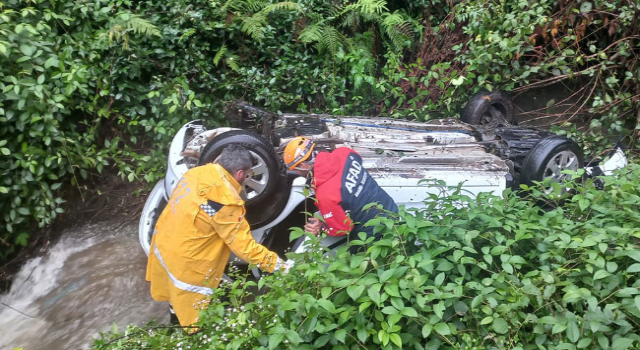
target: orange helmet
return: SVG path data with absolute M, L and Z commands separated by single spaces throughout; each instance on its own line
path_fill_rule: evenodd
M 300 136 L 298 136 L 291 140 L 286 146 L 284 150 L 283 157 L 285 164 L 289 170 L 292 170 L 304 161 L 310 158 L 315 147 L 315 143 L 310 139 Z

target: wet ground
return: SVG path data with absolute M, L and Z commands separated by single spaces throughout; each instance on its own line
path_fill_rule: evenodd
M 138 242 L 137 233 L 137 223 L 123 224 L 115 222 L 108 224 L 99 224 L 72 229 L 62 233 L 61 238 L 45 255 L 33 259 L 25 264 L 15 279 L 11 289 L 8 293 L 0 296 L 0 349 L 11 349 L 19 347 L 29 350 L 85 349 L 89 347 L 92 338 L 97 337 L 100 331 L 112 330 L 113 322 L 121 329 L 129 324 L 143 325 L 154 318 L 160 322 L 168 322 L 168 304 L 153 301 L 149 294 L 149 286 L 145 279 L 146 257 Z

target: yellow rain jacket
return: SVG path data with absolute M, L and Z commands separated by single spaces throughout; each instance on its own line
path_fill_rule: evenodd
M 245 219 L 244 201 L 240 197 L 241 185 L 223 168 L 217 164 L 206 164 L 187 171 L 176 186 L 156 225 L 156 232 L 152 239 L 147 268 L 146 279 L 151 282 L 151 295 L 155 301 L 169 301 L 172 306 L 181 325 L 188 326 L 197 321 L 200 309 L 206 308 L 206 299 L 220 283 L 231 252 L 235 253 L 238 257 L 269 272 L 273 272 L 278 259 L 277 255 L 255 241 L 251 234 L 249 225 Z

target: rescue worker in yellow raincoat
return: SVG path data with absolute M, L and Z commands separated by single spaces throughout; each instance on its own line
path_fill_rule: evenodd
M 235 253 L 238 257 L 268 272 L 281 268 L 287 269 L 291 266 L 292 260 L 284 262 L 273 252 L 256 242 L 251 235 L 249 223 L 245 220 L 244 202 L 240 196 L 242 183 L 249 174 L 253 161 L 253 156 L 243 147 L 232 145 L 225 148 L 215 164 L 212 163 L 189 169 L 177 184 L 156 224 L 156 231 L 152 239 L 147 268 L 146 279 L 151 282 L 151 295 L 155 301 L 168 301 L 174 311 L 181 326 L 186 327 L 196 322 L 201 308 L 207 304 L 206 299 L 220 283 L 231 252 Z

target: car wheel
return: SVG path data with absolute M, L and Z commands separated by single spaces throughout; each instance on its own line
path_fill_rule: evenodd
M 538 144 L 533 147 L 523 162 L 521 170 L 521 184 L 532 186 L 536 180 L 539 182 L 549 179 L 553 182 L 560 182 L 568 179 L 570 175 L 563 173 L 563 170 L 569 170 L 576 171 L 582 167 L 584 158 L 583 152 L 576 142 L 568 138 L 561 136 L 550 136 L 541 140 Z
M 499 91 L 487 92 L 489 91 L 482 91 L 472 97 L 464 108 L 461 118 L 463 122 L 474 125 L 501 126 L 510 124 L 515 125 L 516 123 L 513 109 L 513 105 L 509 97 L 506 93 Z
M 198 165 L 214 162 L 226 146 L 233 144 L 242 146 L 249 150 L 258 163 L 252 167 L 250 176 L 244 182 L 242 196 L 245 202 L 247 212 L 246 217 L 248 221 L 254 229 L 275 218 L 281 209 L 288 196 L 284 196 L 286 181 L 286 175 L 285 170 L 278 158 L 273 147 L 263 138 L 257 134 L 241 130 L 233 130 L 221 134 L 215 137 L 204 147 Z

